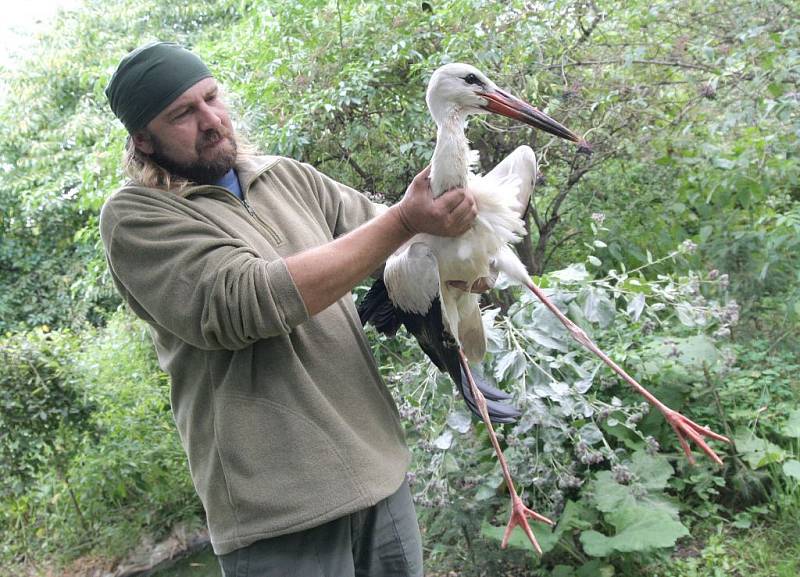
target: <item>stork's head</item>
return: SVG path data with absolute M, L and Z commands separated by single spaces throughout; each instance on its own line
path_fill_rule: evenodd
M 582 148 L 588 148 L 586 141 L 570 130 L 536 108 L 497 87 L 488 77 L 471 65 L 460 63 L 451 63 L 436 69 L 429 82 L 426 97 L 428 106 L 435 121 L 440 125 L 454 110 L 464 115 L 494 113 L 520 121 L 557 136 L 580 144 Z

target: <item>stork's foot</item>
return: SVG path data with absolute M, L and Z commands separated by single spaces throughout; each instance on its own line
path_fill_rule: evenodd
M 528 518 L 530 518 L 553 526 L 555 523 L 547 517 L 541 515 L 526 507 L 515 491 L 512 491 L 512 509 L 509 521 L 506 527 L 501 545 L 501 548 L 506 548 L 511 534 L 513 530 L 516 526 L 520 526 L 524 531 L 533 546 L 540 556 L 543 554 L 541 549 L 528 523 Z
M 692 441 L 699 447 L 714 461 L 720 465 L 724 464 L 722 460 L 705 441 L 704 437 L 731 443 L 729 438 L 711 431 L 708 427 L 703 427 L 694 422 L 680 413 L 671 409 L 664 407 L 662 411 L 666 419 L 677 435 L 680 443 L 690 463 L 694 465 L 695 461 L 688 440 Z

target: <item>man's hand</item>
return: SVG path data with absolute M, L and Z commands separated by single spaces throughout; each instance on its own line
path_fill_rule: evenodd
M 413 234 L 424 233 L 440 236 L 455 237 L 465 233 L 473 224 L 477 215 L 477 208 L 474 198 L 470 192 L 464 189 L 453 189 L 434 199 L 430 186 L 429 173 L 430 175 L 430 165 L 416 176 L 407 190 L 402 200 L 393 207 L 397 212 L 405 228 Z

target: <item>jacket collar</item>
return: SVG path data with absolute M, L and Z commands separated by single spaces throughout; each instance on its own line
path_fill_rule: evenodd
M 235 167 L 243 194 L 246 194 L 252 183 L 262 174 L 279 162 L 280 158 L 275 156 L 266 156 L 242 155 L 237 161 Z
M 236 171 L 242 191 L 243 195 L 246 196 L 249 189 L 253 182 L 262 174 L 278 163 L 281 157 L 273 156 L 242 155 L 237 160 L 234 167 Z M 210 187 L 219 188 L 213 185 L 198 185 L 186 187 L 176 193 L 180 196 L 186 198 L 194 194 L 202 193 L 204 189 Z

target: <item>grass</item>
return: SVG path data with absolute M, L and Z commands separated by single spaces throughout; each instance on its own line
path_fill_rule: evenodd
M 694 541 L 679 548 L 669 561 L 648 568 L 648 575 L 654 577 L 797 577 L 800 572 L 800 487 L 796 486 L 776 493 L 770 501 L 767 514 L 763 515 L 748 528 L 736 528 L 729 522 L 709 524 L 705 527 L 700 526 L 692 532 L 696 535 Z
M 221 570 L 217 560 L 210 548 L 208 548 L 183 559 L 171 566 L 153 574 L 153 577 L 217 577 L 221 576 Z
M 700 542 L 702 548 L 682 547 L 669 563 L 651 568 L 653 577 L 795 577 L 800 574 L 800 544 L 797 539 L 798 522 L 773 524 L 764 523 L 746 530 L 732 529 L 720 525 L 704 536 L 705 542 Z

